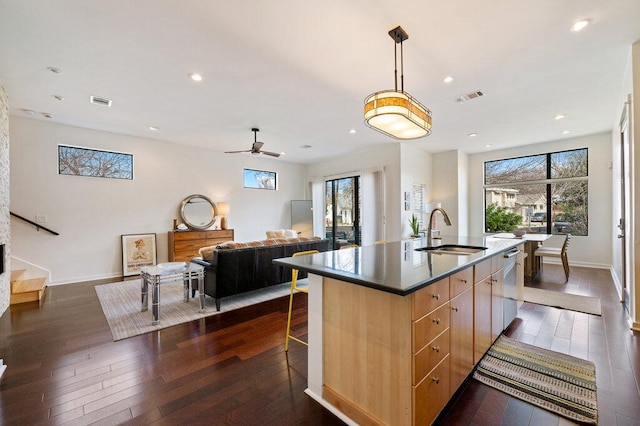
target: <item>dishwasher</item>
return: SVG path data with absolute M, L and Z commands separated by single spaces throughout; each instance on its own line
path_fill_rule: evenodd
M 515 248 L 504 253 L 504 257 L 503 296 L 503 308 L 504 320 L 503 327 L 505 330 L 517 315 L 517 299 L 518 295 L 517 284 L 517 257 L 520 252 L 517 248 Z

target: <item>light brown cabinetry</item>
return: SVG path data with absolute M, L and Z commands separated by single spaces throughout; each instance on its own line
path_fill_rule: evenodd
M 234 232 L 231 228 L 226 230 L 181 231 L 170 231 L 168 234 L 168 261 L 188 261 L 195 257 L 199 256 L 198 250 L 201 248 L 218 244 L 228 241 L 233 241 L 234 237 Z
M 502 332 L 502 298 L 498 290 L 502 283 L 503 256 L 497 255 L 405 296 L 397 295 L 327 277 L 323 278 L 322 328 L 323 332 L 322 397 L 359 424 L 430 425 L 472 370 L 474 365 L 489 348 L 494 340 L 494 334 Z
M 504 259 L 502 253 L 477 264 L 474 267 L 474 364 L 478 363 L 484 354 L 503 330 L 504 315 L 503 306 L 503 271 Z
M 450 388 L 452 394 L 459 387 L 473 369 L 474 363 L 473 332 L 473 291 L 472 280 L 470 277 L 468 288 L 461 293 L 451 299 L 450 304 L 451 315 L 450 322 L 450 351 L 451 355 L 450 366 Z M 468 269 L 472 272 L 472 268 Z

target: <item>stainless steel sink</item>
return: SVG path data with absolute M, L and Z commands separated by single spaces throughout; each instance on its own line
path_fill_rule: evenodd
M 433 246 L 417 248 L 416 251 L 427 251 L 433 253 L 445 254 L 466 255 L 474 254 L 487 249 L 486 247 L 461 245 L 445 244 L 447 245 Z

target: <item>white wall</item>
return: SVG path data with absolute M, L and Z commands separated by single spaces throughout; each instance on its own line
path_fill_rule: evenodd
M 404 205 L 403 194 L 408 191 L 412 193 L 413 184 L 424 184 L 426 188 L 426 196 L 425 201 L 430 201 L 432 198 L 433 187 L 432 182 L 432 159 L 431 154 L 410 145 L 410 143 L 404 143 L 400 145 L 401 149 L 401 182 L 400 193 L 402 194 L 397 207 L 402 212 L 401 229 L 400 231 L 402 238 L 408 238 L 412 233 L 409 222 L 413 212 L 404 210 Z
M 474 154 L 469 156 L 469 191 L 470 207 L 469 211 L 470 235 L 482 235 L 483 231 L 484 210 L 483 191 L 483 174 L 484 162 L 493 160 L 581 148 L 589 148 L 589 188 L 588 192 L 589 202 L 588 210 L 589 216 L 589 235 L 572 237 L 572 241 L 569 251 L 569 259 L 571 264 L 607 268 L 611 267 L 612 257 L 611 224 L 613 219 L 611 210 L 612 200 L 611 192 L 612 182 L 612 173 L 611 166 L 612 158 L 610 133 L 600 134 L 573 138 L 503 150 Z
M 384 214 L 386 219 L 385 228 L 385 239 L 391 241 L 401 239 L 401 211 L 399 207 L 401 199 L 400 168 L 400 144 L 392 142 L 387 146 L 379 148 L 366 150 L 347 156 L 335 158 L 331 160 L 315 163 L 307 166 L 307 183 L 322 177 L 342 174 L 375 168 L 384 168 L 385 184 L 385 200 L 386 210 Z M 311 199 L 310 193 L 306 199 Z
M 232 155 L 165 142 L 73 127 L 11 116 L 11 211 L 33 220 L 36 215 L 46 215 L 49 221 L 44 225 L 62 234 L 53 236 L 15 219 L 11 219 L 12 255 L 51 270 L 53 284 L 80 281 L 122 275 L 121 235 L 135 233 L 157 233 L 158 262 L 167 261 L 167 233 L 172 227 L 173 218 L 179 218 L 180 201 L 186 196 L 197 193 L 209 196 L 214 202 L 225 201 L 230 203 L 229 228 L 234 228 L 236 242 L 265 238 L 265 229 L 289 228 L 290 224 L 290 199 L 304 199 L 304 166 L 291 164 L 284 161 L 242 154 Z M 134 154 L 134 181 L 57 175 L 57 144 L 65 144 Z M 279 185 L 278 191 L 243 189 L 242 174 L 244 167 L 278 172 Z
M 452 226 L 445 226 L 443 221 L 440 218 L 440 214 L 436 213 L 438 218 L 437 223 L 442 235 L 459 235 L 466 236 L 470 235 L 468 225 L 468 202 L 469 198 L 468 189 L 468 158 L 467 154 L 455 150 L 433 154 L 433 188 L 432 192 L 433 196 L 430 201 L 441 203 L 442 207 L 447 213 L 452 222 Z

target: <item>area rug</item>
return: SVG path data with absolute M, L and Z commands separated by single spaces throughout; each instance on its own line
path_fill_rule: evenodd
M 524 292 L 524 301 L 548 306 L 596 315 L 601 315 L 601 302 L 599 298 L 572 294 L 535 288 L 525 287 Z
M 595 366 L 592 362 L 519 342 L 501 335 L 481 360 L 473 375 L 476 380 L 522 400 L 576 421 L 591 424 L 597 424 L 597 411 Z
M 160 324 L 152 326 L 152 315 L 150 307 L 148 311 L 141 312 L 140 280 L 131 280 L 117 283 L 95 286 L 96 292 L 115 341 L 164 328 L 189 321 L 255 304 L 287 295 L 290 291 L 290 283 L 281 284 L 262 289 L 228 297 L 222 299 L 220 312 L 216 311 L 214 298 L 205 296 L 205 312 L 200 314 L 198 297 L 190 298 L 188 303 L 183 302 L 183 285 L 181 281 L 174 283 L 161 284 L 160 309 Z M 303 286 L 306 280 L 299 280 L 298 285 Z M 149 294 L 149 306 L 152 298 Z

